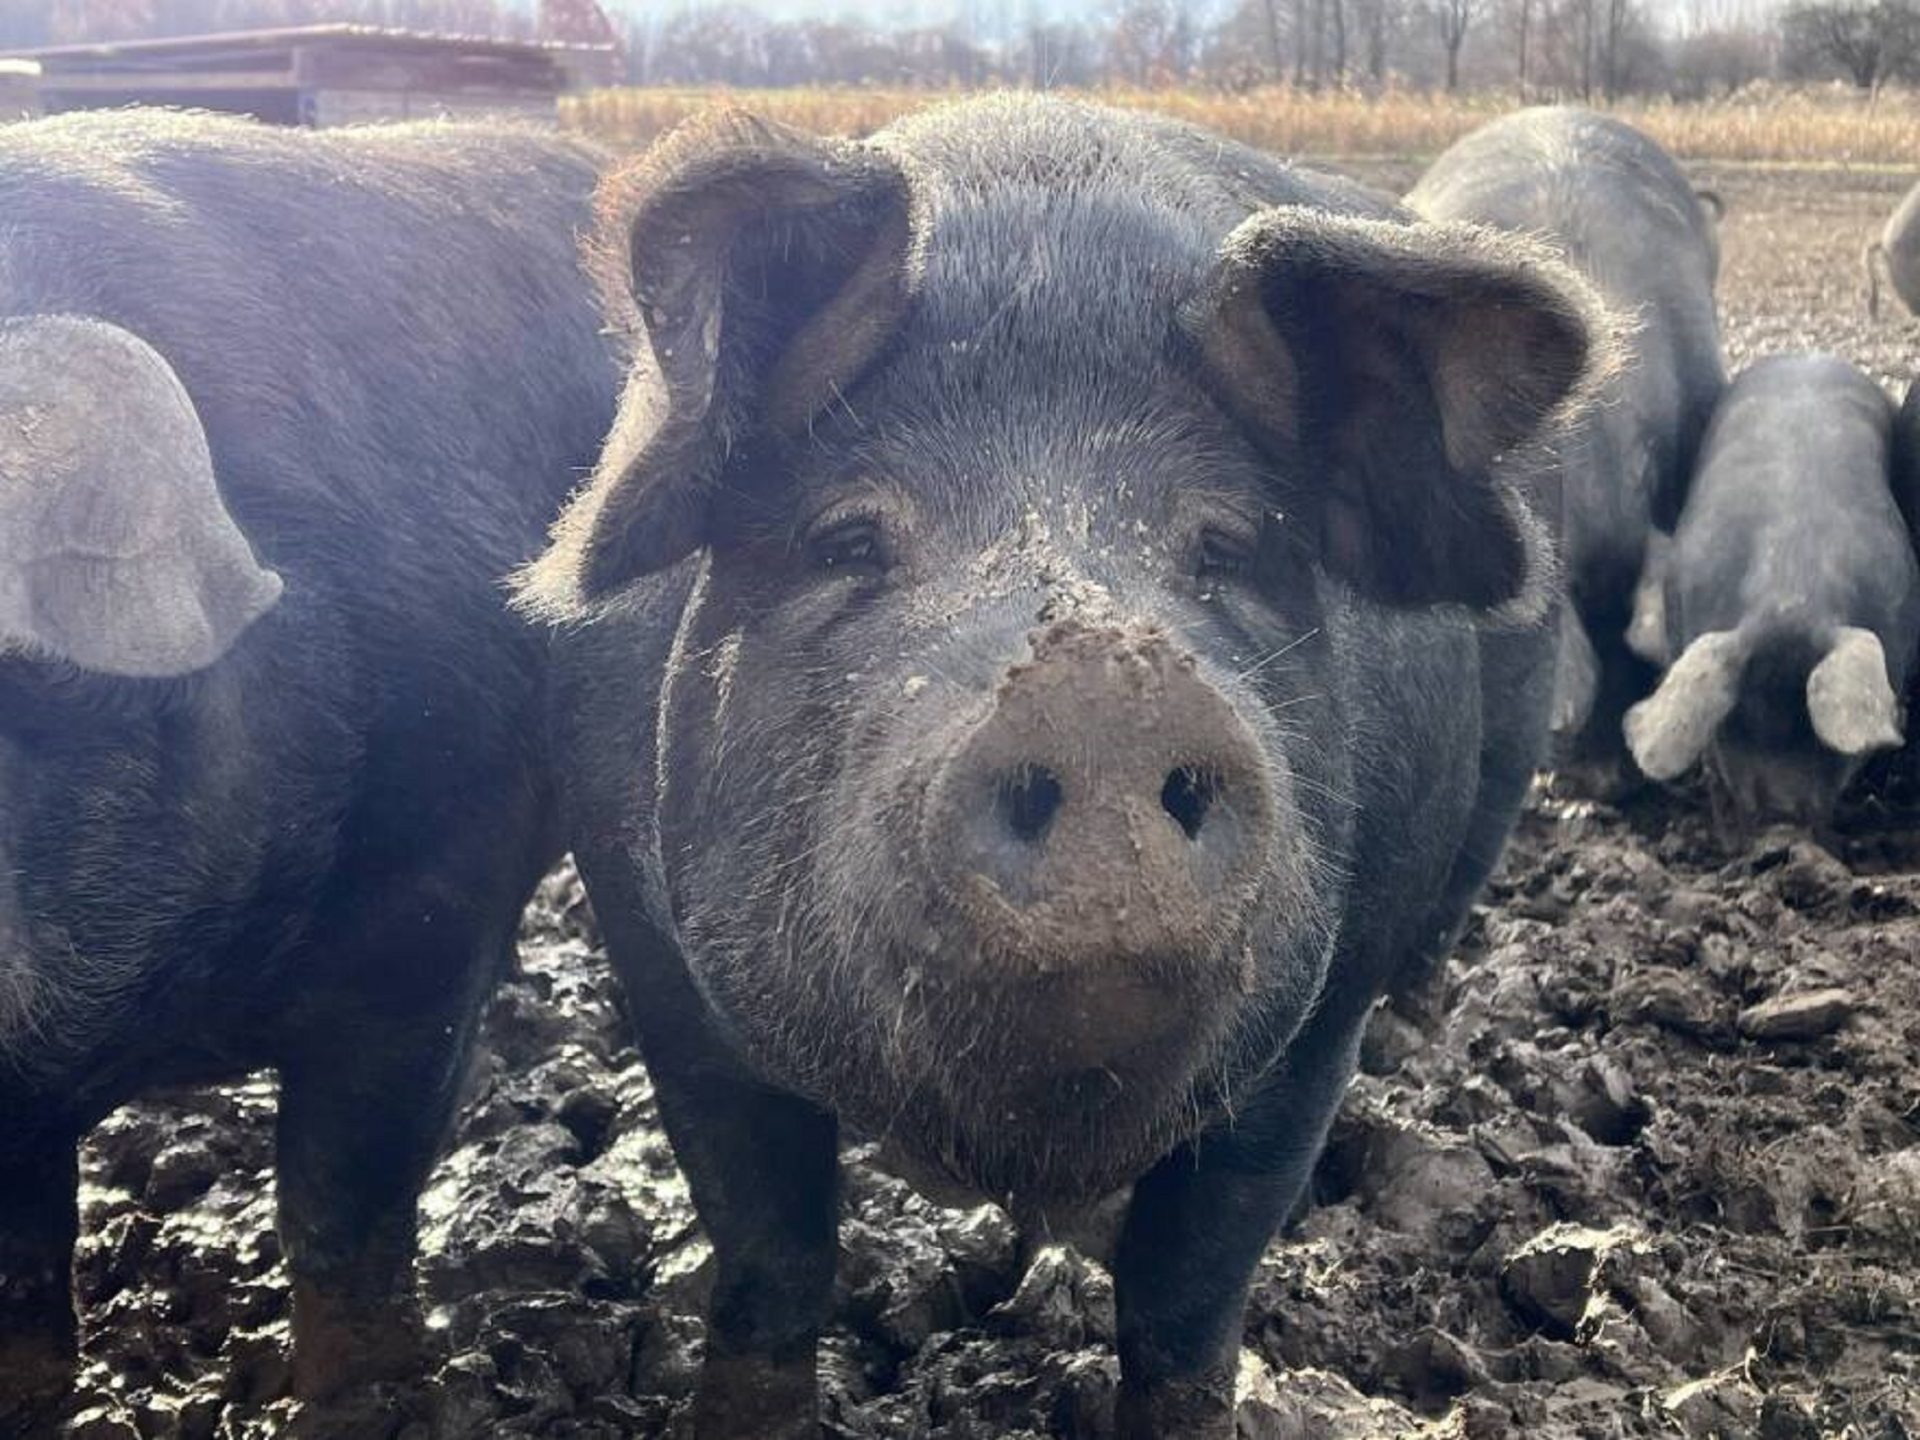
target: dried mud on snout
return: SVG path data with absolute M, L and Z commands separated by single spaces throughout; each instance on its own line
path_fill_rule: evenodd
M 1888 1437 L 1920 1434 L 1920 801 L 1910 769 L 1890 776 L 1891 803 L 1856 806 L 1831 848 L 1777 835 L 1722 853 L 1696 806 L 1647 796 L 1622 811 L 1540 797 L 1461 951 L 1418 1004 L 1382 1016 L 1317 1178 L 1317 1206 L 1268 1254 L 1246 1317 L 1245 1436 L 1635 1436 Z M 422 1283 L 443 1365 L 410 1414 L 379 1394 L 301 1425 L 359 1437 L 676 1435 L 695 1374 L 704 1250 L 573 881 L 550 881 L 525 928 L 521 972 L 495 1003 L 458 1133 L 423 1202 Z M 89 1143 L 81 1265 L 88 1357 L 71 1433 L 88 1437 L 263 1436 L 286 1434 L 286 1286 L 271 1228 L 271 1085 L 265 1080 L 120 1111 Z M 997 1210 L 941 1211 L 859 1164 L 847 1184 L 837 1324 L 824 1353 L 829 1433 L 852 1437 L 1101 1436 L 1114 1381 L 1111 1286 L 1071 1250 L 1047 1249 L 1027 1263 Z M 1695 170 L 1727 199 L 1723 302 L 1732 367 L 1761 352 L 1822 345 L 1890 378 L 1920 359 L 1920 321 L 1866 318 L 1856 257 L 1910 177 Z M 1411 168 L 1378 167 L 1367 178 L 1398 185 Z

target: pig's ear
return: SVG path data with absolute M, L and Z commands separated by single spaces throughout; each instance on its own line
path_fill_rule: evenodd
M 1185 317 L 1219 392 L 1280 460 L 1287 509 L 1314 524 L 1324 564 L 1373 598 L 1395 604 L 1461 603 L 1523 619 L 1537 618 L 1550 591 L 1551 551 L 1540 520 L 1494 469 L 1498 458 L 1541 437 L 1590 396 L 1610 355 L 1608 323 L 1593 296 L 1565 267 L 1528 243 L 1464 226 L 1391 223 L 1282 207 L 1252 216 L 1229 237 L 1212 277 Z
M 1883 647 L 1873 631 L 1845 626 L 1838 631 L 1833 645 L 1809 675 L 1807 686 L 1808 711 L 1816 734 L 1824 746 L 1844 756 L 1857 757 L 1880 750 L 1897 748 L 1905 742 L 1899 721 L 1899 702 L 1888 675 Z
M 676 130 L 602 192 L 603 264 L 612 271 L 616 313 L 639 336 L 633 371 L 595 475 L 559 519 L 550 551 L 521 578 L 521 600 L 536 611 L 563 617 L 604 598 L 625 583 L 673 564 L 707 543 L 710 505 L 728 461 L 751 440 L 791 438 L 858 378 L 893 333 L 912 290 L 913 257 L 910 185 L 898 163 L 871 145 L 819 138 L 728 110 Z
M 1717 729 L 1734 708 L 1745 657 L 1744 643 L 1734 631 L 1709 632 L 1692 641 L 1669 669 L 1653 695 L 1633 706 L 1625 715 L 1624 728 L 1628 747 L 1641 771 L 1653 780 L 1666 781 L 1676 779 L 1700 759 Z
M 0 651 L 25 652 L 114 676 L 161 677 L 183 675 L 214 662 L 281 594 L 280 578 L 261 567 L 220 498 L 204 431 L 190 399 L 165 359 L 131 333 L 99 322 L 66 316 L 0 321 Z

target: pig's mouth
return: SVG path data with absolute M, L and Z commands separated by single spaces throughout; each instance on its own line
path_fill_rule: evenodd
M 1296 823 L 1290 776 L 1264 732 L 1163 628 L 1060 620 L 1041 625 L 989 693 L 921 691 L 912 728 L 891 713 L 851 732 L 835 782 L 834 822 L 816 839 L 798 912 L 814 917 L 809 973 L 837 977 L 856 1000 L 817 1050 L 816 1096 L 864 1133 L 915 1153 L 932 1169 L 989 1196 L 1088 1199 L 1138 1174 L 1207 1122 L 1215 1097 L 1271 1058 L 1239 1032 L 1262 1009 L 1298 1020 L 1294 952 L 1323 931 L 1312 847 Z
M 1083 1201 L 1108 1193 L 1146 1169 L 1206 1121 L 1218 1092 L 1234 1009 L 1227 996 L 1195 987 L 1190 965 L 1136 966 L 1130 974 L 1090 983 L 1084 974 L 1026 979 L 981 989 L 976 972 L 964 993 L 942 994 L 938 986 L 903 995 L 880 1062 L 895 1100 L 881 1112 L 846 1111 L 852 1127 L 911 1157 L 916 1175 L 932 1171 L 950 1184 L 996 1199 Z
M 840 1115 L 848 1136 L 875 1140 L 910 1159 L 909 1179 L 938 1176 L 944 1187 L 992 1199 L 1068 1204 L 1095 1199 L 1125 1185 L 1223 1113 L 1222 1097 L 1243 1093 L 1272 1062 L 1323 976 L 1324 926 L 1299 922 L 1296 896 L 1286 885 L 1256 886 L 1252 902 L 1183 946 L 1100 946 L 1082 929 L 1068 945 L 1037 945 L 1028 926 L 984 930 L 971 916 L 951 910 L 905 846 L 882 844 L 886 829 L 875 825 L 862 846 L 824 845 L 778 904 L 791 921 L 777 947 L 749 938 L 736 911 L 717 912 L 716 936 L 739 935 L 738 950 L 722 943 L 694 958 L 704 989 L 763 1073 Z
M 1135 1179 L 1193 1133 L 1200 1110 L 1193 1087 L 1130 1086 L 1126 1072 L 1110 1066 L 1057 1074 L 1042 1095 L 981 1097 L 967 1112 L 956 1112 L 949 1095 L 926 1096 L 926 1110 L 911 1127 L 899 1127 L 883 1137 L 891 1147 L 910 1156 L 961 1189 L 1009 1204 L 1079 1204 L 1099 1199 Z
M 1123 977 L 1106 977 L 1092 985 L 1076 979 L 1021 987 L 1024 1012 L 1032 1017 L 1025 1026 L 1027 1053 L 1015 1066 L 1013 1084 L 1072 1086 L 1075 1077 L 1102 1077 L 1116 1090 L 1126 1074 L 1167 1070 L 1192 1044 L 1197 1021 L 1176 986 L 1139 973 Z

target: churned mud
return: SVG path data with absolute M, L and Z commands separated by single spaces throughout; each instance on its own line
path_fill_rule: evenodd
M 1642 795 L 1620 810 L 1540 792 L 1462 949 L 1425 993 L 1382 1015 L 1316 1181 L 1315 1204 L 1268 1254 L 1247 1315 L 1241 1430 L 1246 1437 L 1890 1437 L 1920 1436 L 1920 815 L 1910 768 L 1890 767 L 1827 844 L 1779 833 L 1723 851 L 1688 798 Z M 547 884 L 525 928 L 520 972 L 495 1003 L 457 1135 L 424 1200 L 421 1286 L 440 1367 L 423 1397 L 367 1394 L 336 1414 L 303 1416 L 286 1396 L 287 1293 L 272 1226 L 270 1078 L 119 1111 L 89 1142 L 78 1288 L 87 1314 L 86 1365 L 68 1434 L 90 1437 L 263 1437 L 300 1429 L 414 1437 L 678 1435 L 697 1362 L 706 1254 L 577 886 L 565 870 Z M 1115 1377 L 1111 1286 L 1071 1250 L 1045 1249 L 1025 1264 L 1010 1224 L 997 1210 L 943 1211 L 857 1162 L 847 1188 L 837 1324 L 823 1354 L 828 1433 L 851 1437 L 1102 1436 Z M 1736 172 L 1708 176 L 1729 202 L 1725 296 L 1732 357 L 1823 344 L 1891 379 L 1920 357 L 1920 325 L 1905 317 L 1868 324 L 1859 299 L 1858 248 L 1899 194 L 1902 177 Z

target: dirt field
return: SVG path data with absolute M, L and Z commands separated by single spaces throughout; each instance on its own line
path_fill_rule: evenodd
M 1419 1016 L 1383 1015 L 1317 1180 L 1317 1206 L 1267 1256 L 1247 1318 L 1242 1433 L 1250 1437 L 1760 1436 L 1767 1440 L 1920 1436 L 1920 814 L 1869 796 L 1831 849 L 1786 836 L 1722 854 L 1685 800 L 1646 797 L 1625 813 L 1541 796 L 1474 930 Z M 385 1397 L 369 1396 L 355 1432 L 423 1437 L 672 1435 L 693 1379 L 704 1251 L 573 886 L 560 876 L 527 924 L 520 976 L 497 1001 L 458 1136 L 425 1201 L 422 1282 L 445 1365 L 415 1418 L 382 1418 Z M 119 1113 L 89 1145 L 81 1278 L 89 1353 L 76 1436 L 269 1436 L 286 1431 L 286 1286 L 272 1231 L 270 1080 Z M 856 1164 L 846 1206 L 838 1324 L 826 1350 L 829 1433 L 850 1437 L 1099 1436 L 1115 1379 L 1110 1285 L 1071 1252 L 1045 1251 L 1023 1272 L 1009 1225 L 996 1211 L 942 1212 Z M 1869 325 L 1859 298 L 1858 252 L 1903 188 L 1901 177 L 1727 170 L 1700 174 L 1726 197 L 1724 304 L 1731 358 L 1823 344 L 1892 379 L 1920 358 L 1920 325 L 1903 317 Z M 1380 165 L 1365 178 L 1403 184 L 1408 167 Z

